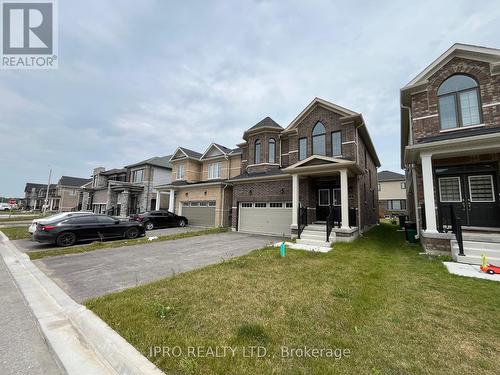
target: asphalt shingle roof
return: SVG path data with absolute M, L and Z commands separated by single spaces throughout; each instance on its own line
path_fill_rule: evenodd
M 154 157 L 129 165 L 125 166 L 128 168 L 143 165 L 150 165 L 167 168 L 171 169 L 172 167 L 170 161 L 170 157 L 171 159 L 172 155 L 166 155 L 168 156 L 158 157 Z
M 59 181 L 59 184 L 65 186 L 80 187 L 91 181 L 91 179 L 87 178 L 83 178 L 68 176 L 62 176 Z
M 201 153 L 195 151 L 182 147 L 179 148 L 189 157 L 200 159 L 202 155 Z
M 282 170 L 277 168 L 275 168 L 269 170 L 265 172 L 251 173 L 245 172 L 241 174 L 230 179 L 231 181 L 236 180 L 261 177 L 275 176 L 283 174 Z
M 378 173 L 378 181 L 392 181 L 405 180 L 405 176 L 402 174 L 390 171 L 382 171 Z
M 280 129 L 284 129 L 282 127 L 271 118 L 268 116 L 247 130 L 252 130 L 265 127 L 271 127 Z

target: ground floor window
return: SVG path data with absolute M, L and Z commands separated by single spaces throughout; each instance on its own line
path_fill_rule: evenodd
M 390 210 L 406 210 L 406 200 L 388 200 L 387 203 L 387 208 Z

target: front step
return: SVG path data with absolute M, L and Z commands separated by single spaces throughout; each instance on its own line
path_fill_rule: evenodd
M 487 262 L 496 265 L 500 265 L 500 243 L 496 242 L 487 242 L 464 240 L 463 243 L 464 252 L 465 256 L 459 256 L 458 254 L 459 250 L 457 241 L 452 239 L 451 243 L 452 249 L 452 255 L 454 260 L 461 263 L 478 264 L 478 265 L 482 264 L 482 253 L 487 257 Z
M 331 243 L 324 240 L 309 239 L 301 238 L 299 239 L 297 239 L 296 242 L 297 244 L 301 244 L 313 246 L 322 247 L 331 247 Z
M 499 233 L 495 233 L 475 232 L 477 233 L 471 232 L 463 232 L 462 235 L 464 241 L 472 241 L 490 243 L 495 243 L 500 244 L 500 235 Z

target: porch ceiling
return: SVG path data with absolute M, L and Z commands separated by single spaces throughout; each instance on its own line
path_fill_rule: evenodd
M 330 175 L 333 173 L 338 173 L 342 170 L 346 169 L 354 175 L 362 174 L 364 172 L 356 162 L 348 160 L 323 156 L 313 155 L 293 165 L 283 169 L 283 172 L 287 174 L 310 175 L 315 175 L 319 176 Z
M 405 148 L 405 164 L 418 163 L 421 154 L 431 154 L 433 159 L 447 158 L 450 157 L 475 155 L 489 153 L 500 153 L 500 133 L 494 133 L 454 139 L 412 145 Z

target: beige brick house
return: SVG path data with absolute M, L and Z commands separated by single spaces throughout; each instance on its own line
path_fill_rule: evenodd
M 491 254 L 491 258 L 500 260 L 500 239 L 497 234 L 500 230 L 499 178 L 500 144 L 500 50 L 456 43 L 401 89 L 401 164 L 407 171 L 407 194 L 410 216 L 416 223 L 424 248 L 429 251 L 433 250 L 452 251 L 455 258 L 463 262 L 479 263 L 481 253 L 490 249 L 499 251 Z M 465 254 L 457 256 L 461 247 Z

